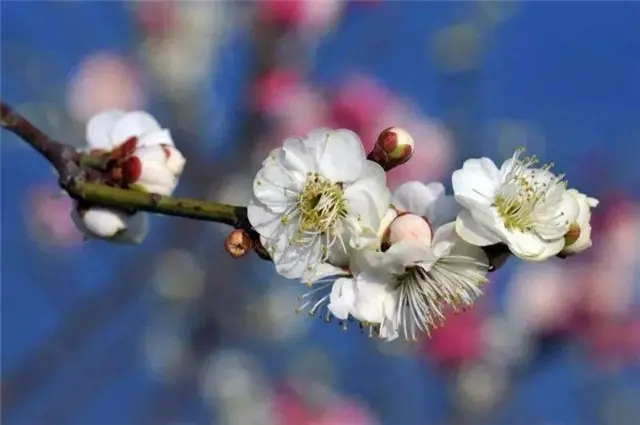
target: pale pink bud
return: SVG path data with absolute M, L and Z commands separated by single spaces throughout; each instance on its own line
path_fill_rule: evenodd
M 427 245 L 431 245 L 432 234 L 431 227 L 425 218 L 412 214 L 408 213 L 400 215 L 392 221 L 383 239 L 387 243 L 391 245 L 397 242 L 404 241 L 411 241 L 423 243 Z
M 377 140 L 373 150 L 369 155 L 369 159 L 373 160 L 382 166 L 386 171 L 391 169 L 408 161 L 414 153 L 415 145 L 413 138 L 407 131 L 401 128 L 394 127 L 390 127 L 381 132 Z

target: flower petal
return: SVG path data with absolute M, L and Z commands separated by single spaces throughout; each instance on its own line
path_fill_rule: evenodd
M 455 228 L 458 235 L 464 240 L 472 245 L 481 246 L 488 246 L 499 242 L 502 240 L 496 234 L 478 222 L 474 216 L 467 210 L 461 211 L 456 220 Z
M 333 130 L 318 138 L 314 139 L 313 142 L 320 145 L 325 145 L 315 149 L 321 149 L 321 155 L 316 157 L 319 172 L 327 178 L 335 182 L 352 182 L 358 179 L 367 160 L 361 140 L 354 132 L 347 130 Z
M 498 187 L 491 176 L 490 178 L 485 171 L 480 167 L 471 167 L 457 170 L 452 174 L 452 183 L 454 194 L 456 198 L 461 197 L 471 199 L 480 204 L 487 205 L 491 203 L 495 196 L 496 191 Z
M 112 130 L 111 135 L 111 139 L 114 145 L 116 146 L 124 142 L 131 137 L 139 137 L 147 134 L 161 131 L 162 129 L 156 119 L 148 113 L 143 111 L 133 111 L 125 114 L 116 124 Z
M 164 129 L 163 130 L 155 131 L 154 132 L 144 133 L 139 136 L 138 145 L 141 147 L 145 146 L 146 147 L 154 146 L 167 145 L 173 147 L 174 145 L 170 130 Z
M 116 124 L 125 114 L 125 112 L 117 109 L 113 109 L 104 111 L 92 117 L 87 124 L 86 129 L 86 139 L 90 149 L 99 149 L 110 150 L 115 147 L 112 141 L 111 134 Z
M 307 173 L 315 171 L 315 165 L 312 154 L 305 144 L 303 139 L 295 137 L 287 139 L 283 142 L 282 155 L 276 156 L 285 168 L 297 173 L 298 178 L 303 181 L 306 177 Z
M 281 221 L 282 215 L 275 213 L 264 205 L 254 200 L 248 202 L 247 210 L 247 214 L 249 221 L 256 231 L 261 235 L 268 238 L 277 238 L 279 229 L 283 225 Z
M 290 209 L 295 204 L 297 195 L 302 188 L 302 184 L 298 181 L 279 164 L 274 162 L 265 166 L 259 170 L 254 180 L 253 185 L 254 195 L 256 199 L 274 212 L 279 213 L 283 213 Z
M 544 240 L 535 234 L 527 232 L 522 232 L 516 231 L 507 233 L 507 243 L 512 253 L 516 256 L 522 259 L 532 261 L 542 261 L 558 254 L 564 246 L 564 239 L 561 238 L 550 242 Z
M 330 301 L 327 307 L 335 317 L 342 320 L 346 320 L 353 308 L 353 304 L 355 300 L 355 280 L 352 278 L 339 278 L 333 284 L 329 299 Z
M 375 323 L 382 323 L 385 318 L 384 308 L 385 304 L 385 299 L 391 295 L 387 293 L 385 284 L 372 279 L 365 274 L 357 277 L 355 288 L 355 298 L 353 304 L 352 314 L 357 320 Z

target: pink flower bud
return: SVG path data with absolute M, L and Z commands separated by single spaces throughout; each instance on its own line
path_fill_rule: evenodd
M 407 213 L 400 215 L 392 221 L 383 239 L 386 243 L 391 244 L 402 241 L 413 241 L 431 245 L 432 233 L 431 228 L 426 219 L 417 215 Z
M 377 140 L 373 150 L 369 155 L 369 159 L 373 160 L 382 166 L 386 171 L 391 169 L 408 161 L 412 156 L 414 152 L 415 144 L 411 135 L 405 130 L 401 128 L 391 127 L 381 132 Z

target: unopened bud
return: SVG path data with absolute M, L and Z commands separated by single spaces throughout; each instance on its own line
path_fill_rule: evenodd
M 411 241 L 423 243 L 427 245 L 431 244 L 432 234 L 431 227 L 425 218 L 410 213 L 406 213 L 400 215 L 392 221 L 383 237 L 383 241 L 387 244 L 392 245 L 397 242 L 404 241 Z
M 250 236 L 245 230 L 241 229 L 234 229 L 225 240 L 225 250 L 234 258 L 239 258 L 244 256 L 253 248 L 253 244 L 252 240 Z
M 576 223 L 572 223 L 570 227 L 568 232 L 566 233 L 564 237 L 565 241 L 565 246 L 567 247 L 572 245 L 579 239 L 581 232 L 580 226 Z
M 405 129 L 394 127 L 390 127 L 381 132 L 371 153 L 368 155 L 368 159 L 373 160 L 383 167 L 385 171 L 389 170 L 408 161 L 413 155 L 415 147 L 414 141 L 411 135 Z

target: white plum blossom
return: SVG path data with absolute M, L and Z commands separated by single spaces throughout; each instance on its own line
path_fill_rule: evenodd
M 481 294 L 481 287 L 485 282 L 488 269 L 488 259 L 482 249 L 464 242 L 455 232 L 454 218 L 459 209 L 452 197 L 446 195 L 442 183 L 423 184 L 418 182 L 409 182 L 404 184 L 393 193 L 392 204 L 398 215 L 390 224 L 384 233 L 383 250 L 360 250 L 353 252 L 350 265 L 350 275 L 337 279 L 331 288 L 327 306 L 329 313 L 342 320 L 352 318 L 359 321 L 383 339 L 393 340 L 402 332 L 406 339 L 416 339 L 418 331 L 428 333 L 444 319 L 443 307 L 450 306 L 456 309 L 469 307 Z
M 73 208 L 71 214 L 72 219 L 77 228 L 84 234 L 89 237 L 98 238 L 126 244 L 140 244 L 145 238 L 149 229 L 148 215 L 143 213 L 137 213 L 130 215 L 117 211 L 99 207 L 92 207 L 87 209 Z
M 379 245 L 378 231 L 381 221 L 389 209 L 390 193 L 386 185 L 386 175 L 379 165 L 367 159 L 359 136 L 348 130 L 317 129 L 302 138 L 291 138 L 286 140 L 281 148 L 275 149 L 263 163 L 254 180 L 253 197 L 248 206 L 248 219 L 261 237 L 261 242 L 270 254 L 278 273 L 287 278 L 301 278 L 306 282 L 315 281 L 321 276 L 340 271 L 339 267 L 348 265 L 350 251 Z
M 443 308 L 449 305 L 455 309 L 463 309 L 471 305 L 482 294 L 481 287 L 487 282 L 488 260 L 481 248 L 468 244 L 458 237 L 455 231 L 455 224 L 451 222 L 438 228 L 432 240 L 424 241 L 412 239 L 395 243 L 386 252 L 364 251 L 355 252 L 351 268 L 355 277 L 352 290 L 354 299 L 346 307 L 355 318 L 361 321 L 379 324 L 379 336 L 390 341 L 402 333 L 406 339 L 416 340 L 418 332 L 428 333 L 445 320 Z M 344 286 L 341 293 L 351 295 Z
M 168 196 L 174 191 L 186 162 L 185 158 L 175 146 L 169 131 L 162 128 L 155 118 L 143 111 L 107 110 L 91 118 L 86 127 L 87 147 L 79 150 L 87 153 L 107 156 L 111 159 L 110 172 L 115 184 Z M 91 206 L 81 208 L 75 205 L 72 211 L 72 218 L 77 227 L 88 236 L 126 243 L 141 243 L 148 233 L 148 217 L 146 213 L 138 212 L 130 214 L 111 209 Z
M 597 199 L 587 196 L 574 189 L 570 189 L 566 192 L 575 199 L 578 205 L 579 212 L 576 220 L 571 225 L 570 230 L 565 237 L 565 245 L 560 253 L 564 255 L 573 255 L 581 252 L 592 246 L 591 235 L 591 209 L 596 207 L 600 203 Z
M 578 207 L 575 198 L 568 193 L 562 175 L 556 176 L 550 170 L 550 165 L 539 168 L 534 168 L 538 161 L 535 157 L 520 159 L 521 150 L 517 150 L 512 158 L 504 162 L 499 170 L 489 158 L 470 159 L 464 162 L 462 169 L 453 172 L 452 181 L 455 198 L 464 209 L 459 213 L 456 223 L 456 230 L 462 238 L 473 245 L 486 246 L 501 243 L 506 244 L 514 255 L 522 259 L 540 261 L 558 254 L 564 248 L 564 237 L 572 223 L 578 218 Z

